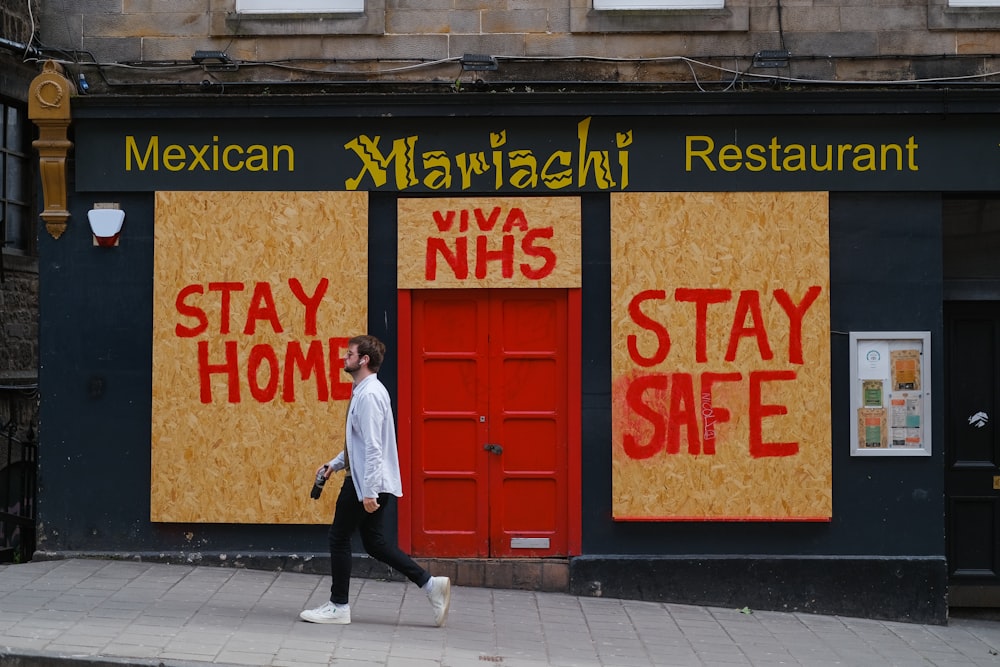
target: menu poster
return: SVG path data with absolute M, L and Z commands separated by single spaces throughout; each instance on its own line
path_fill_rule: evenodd
M 900 349 L 890 351 L 891 358 L 892 386 L 894 391 L 913 390 L 920 390 L 921 386 L 920 367 L 920 351 L 915 349 Z
M 886 448 L 888 444 L 887 416 L 885 408 L 859 408 L 858 413 L 858 420 L 859 448 Z
M 883 407 L 883 380 L 862 380 L 862 387 L 863 405 L 867 408 L 879 408 Z

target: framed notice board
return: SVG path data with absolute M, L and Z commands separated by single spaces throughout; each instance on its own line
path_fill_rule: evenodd
M 931 456 L 930 332 L 850 332 L 851 370 L 851 456 Z

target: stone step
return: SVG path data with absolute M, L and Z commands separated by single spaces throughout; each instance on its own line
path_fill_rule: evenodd
M 449 576 L 456 585 L 491 588 L 529 590 L 552 592 L 569 592 L 569 561 L 565 559 L 417 559 L 432 574 L 439 576 Z

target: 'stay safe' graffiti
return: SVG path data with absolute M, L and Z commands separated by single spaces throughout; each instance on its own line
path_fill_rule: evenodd
M 789 368 L 755 368 L 747 372 L 740 370 L 689 372 L 640 372 L 631 377 L 625 391 L 625 401 L 630 411 L 644 426 L 622 434 L 622 448 L 630 459 L 647 459 L 661 453 L 676 455 L 683 450 L 692 455 L 715 455 L 718 444 L 719 427 L 732 419 L 731 409 L 716 402 L 714 388 L 725 383 L 739 383 L 746 396 L 749 432 L 747 445 L 750 458 L 794 456 L 800 450 L 797 442 L 767 442 L 763 434 L 766 418 L 788 414 L 786 405 L 766 403 L 764 396 L 769 384 L 795 381 L 798 376 L 795 367 L 805 363 L 802 344 L 803 322 L 810 308 L 822 292 L 822 287 L 813 285 L 797 300 L 784 289 L 773 289 L 770 296 L 784 315 L 787 347 L 779 361 L 793 366 Z M 760 362 L 773 362 L 775 354 L 761 306 L 760 290 L 740 290 L 732 307 L 733 291 L 726 289 L 676 288 L 671 296 L 675 304 L 690 304 L 690 312 L 679 311 L 695 320 L 695 340 L 682 342 L 693 347 L 695 362 L 699 364 L 720 363 L 734 365 L 742 345 L 752 345 Z M 633 296 L 628 307 L 629 318 L 638 327 L 651 334 L 655 343 L 651 352 L 641 352 L 639 334 L 630 334 L 626 342 L 630 360 L 639 368 L 662 367 L 668 359 L 673 342 L 666 324 L 647 314 L 643 309 L 644 304 L 667 301 L 666 290 L 645 290 Z M 709 341 L 709 308 L 729 306 L 733 316 L 728 332 L 721 332 L 722 339 Z M 721 340 L 726 341 L 721 358 L 709 358 L 709 350 L 722 350 Z M 642 441 L 634 430 L 640 430 L 649 435 Z

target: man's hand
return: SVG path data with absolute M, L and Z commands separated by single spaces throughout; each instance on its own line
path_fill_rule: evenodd
M 367 497 L 363 499 L 364 509 L 369 513 L 373 513 L 378 510 L 380 506 L 376 498 L 370 498 Z

